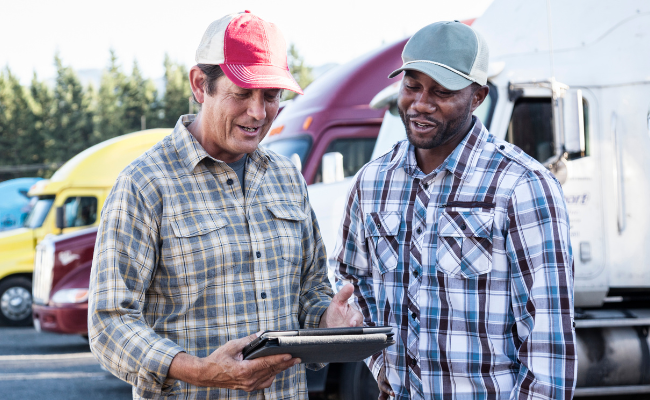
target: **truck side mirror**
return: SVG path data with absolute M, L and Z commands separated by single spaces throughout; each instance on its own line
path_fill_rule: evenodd
M 565 151 L 570 154 L 575 153 L 585 154 L 585 133 L 583 107 L 583 99 L 581 90 L 576 90 L 567 92 L 563 100 L 564 112 L 563 111 L 564 145 Z
M 55 220 L 55 224 L 57 229 L 61 230 L 65 228 L 65 211 L 63 206 L 60 206 L 56 208 Z
M 323 155 L 322 160 L 322 182 L 326 184 L 340 181 L 344 179 L 343 155 L 338 152 L 331 152 Z

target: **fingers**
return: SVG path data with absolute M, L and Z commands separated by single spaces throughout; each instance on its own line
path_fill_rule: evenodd
M 293 358 L 287 354 L 283 355 L 277 355 L 262 357 L 252 360 L 247 360 L 242 362 L 241 367 L 243 370 L 247 370 L 248 379 L 243 382 L 243 390 L 250 391 L 270 387 L 277 374 L 299 363 L 301 359 Z
M 395 396 L 389 383 L 385 373 L 385 366 L 382 366 L 377 379 L 378 385 L 380 392 L 379 399 L 387 399 L 391 396 Z
M 268 373 L 272 373 L 274 376 L 279 373 L 301 362 L 300 358 L 293 358 L 288 354 L 283 354 L 279 355 L 275 355 L 262 357 L 252 360 L 248 360 L 252 369 L 259 371 L 264 371 Z
M 363 324 L 363 315 L 357 310 L 352 307 L 350 307 L 348 311 L 350 315 L 349 322 L 349 326 L 351 327 L 355 327 L 362 326 Z
M 341 304 L 347 304 L 348 300 L 354 292 L 354 285 L 350 283 L 348 283 L 339 290 L 334 296 L 332 300 L 332 302 L 337 302 Z

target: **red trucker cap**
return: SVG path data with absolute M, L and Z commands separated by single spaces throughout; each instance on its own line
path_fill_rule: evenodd
M 248 11 L 228 15 L 211 23 L 204 34 L 196 53 L 195 61 L 200 64 L 220 65 L 224 73 L 232 82 L 241 87 L 250 89 L 269 88 L 277 88 L 290 90 L 303 95 L 302 91 L 288 69 L 286 44 L 282 34 L 275 24 L 265 21 Z

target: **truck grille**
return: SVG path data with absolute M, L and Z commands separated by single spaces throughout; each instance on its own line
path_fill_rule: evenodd
M 54 262 L 54 246 L 47 240 L 37 246 L 36 251 L 33 280 L 33 303 L 41 305 L 46 305 L 49 301 L 52 282 Z

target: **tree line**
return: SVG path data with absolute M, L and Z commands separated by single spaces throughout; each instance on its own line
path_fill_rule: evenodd
M 91 83 L 84 86 L 73 68 L 64 64 L 59 55 L 55 55 L 56 77 L 53 86 L 42 80 L 35 73 L 29 85 L 22 85 L 17 77 L 8 66 L 0 71 L 0 181 L 19 177 L 32 176 L 50 177 L 58 167 L 78 153 L 95 144 L 114 137 L 146 128 L 173 127 L 180 115 L 199 110 L 192 103 L 187 67 L 171 60 L 167 54 L 164 59 L 164 90 L 160 94 L 151 78 L 144 78 L 135 60 L 130 75 L 124 72 L 114 51 L 110 51 L 109 65 L 103 70 L 98 89 Z M 300 56 L 293 44 L 289 50 L 290 69 L 300 84 L 305 87 L 312 81 L 311 70 Z

